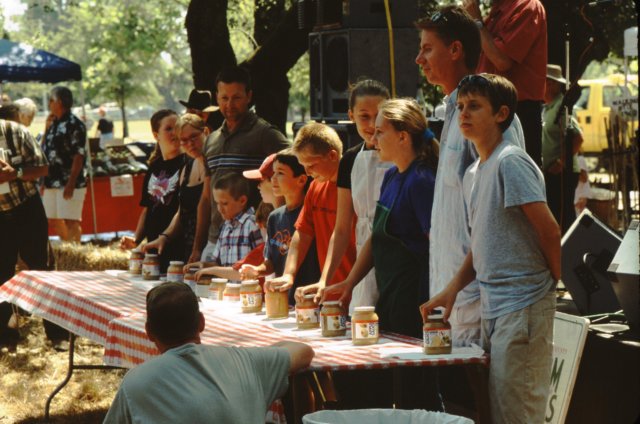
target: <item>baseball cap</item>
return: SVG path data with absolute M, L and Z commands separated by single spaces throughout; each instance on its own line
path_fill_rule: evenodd
M 243 171 L 243 176 L 248 179 L 260 180 L 264 179 L 268 179 L 272 177 L 274 173 L 273 170 L 273 163 L 276 157 L 275 153 L 266 157 L 259 168 L 251 170 Z

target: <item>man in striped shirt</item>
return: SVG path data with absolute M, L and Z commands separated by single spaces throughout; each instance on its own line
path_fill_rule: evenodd
M 197 262 L 206 258 L 218 239 L 220 226 L 223 220 L 217 209 L 215 200 L 212 195 L 215 183 L 224 175 L 232 172 L 239 173 L 245 170 L 257 169 L 268 155 L 289 147 L 289 142 L 279 130 L 262 119 L 248 109 L 252 99 L 251 80 L 248 71 L 239 67 L 233 67 L 220 71 L 216 84 L 217 91 L 216 96 L 220 111 L 225 119 L 221 127 L 208 137 L 204 149 L 207 167 L 207 176 L 199 203 L 195 242 L 189 262 Z M 256 186 L 252 186 L 248 201 L 250 206 L 256 206 L 260 198 Z M 209 234 L 207 248 L 203 250 Z

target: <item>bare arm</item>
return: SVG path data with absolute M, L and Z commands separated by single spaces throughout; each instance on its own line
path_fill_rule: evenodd
M 72 165 L 69 178 L 64 188 L 63 197 L 66 199 L 70 199 L 73 195 L 75 188 L 77 178 L 84 166 L 84 155 L 76 154 L 73 159 Z
M 561 278 L 561 247 L 560 243 L 561 235 L 560 229 L 556 221 L 545 202 L 535 202 L 520 206 L 522 210 L 533 227 L 538 237 L 539 244 L 553 278 L 557 281 Z
M 322 271 L 322 274 L 318 283 L 320 287 L 325 287 L 329 281 L 331 281 L 346 251 L 351 238 L 350 236 L 352 232 L 353 220 L 355 216 L 351 194 L 351 190 L 343 188 L 338 188 L 337 209 L 336 223 L 329 243 L 326 261 Z
M 500 72 L 504 72 L 510 69 L 513 65 L 514 61 L 497 47 L 493 39 L 493 35 L 484 27 L 480 29 L 482 51 Z M 482 15 L 477 0 L 463 0 L 463 7 L 473 19 L 482 21 Z
M 420 310 L 423 320 L 426 321 L 427 317 L 432 310 L 441 306 L 445 308 L 444 315 L 444 320 L 447 321 L 449 317 L 456 298 L 458 293 L 474 280 L 476 275 L 473 265 L 473 258 L 471 250 L 467 255 L 461 267 L 453 278 L 445 288 L 444 290 L 420 306 Z
M 339 300 L 344 306 L 349 306 L 344 304 L 351 294 L 354 288 L 367 274 L 373 267 L 372 241 L 371 236 L 363 246 L 348 276 L 343 282 L 324 288 L 320 288 L 316 296 L 315 301 L 324 301 L 327 296 L 332 294 L 341 293 L 341 296 Z
M 202 252 L 206 244 L 211 218 L 211 195 L 212 197 L 210 182 L 211 184 L 211 176 L 205 176 L 203 188 L 199 203 L 198 204 L 195 237 L 191 255 L 188 262 L 195 262 L 200 261 Z
M 204 268 L 196 272 L 195 276 L 196 280 L 200 280 L 204 276 L 208 275 L 213 276 L 220 278 L 225 278 L 229 280 L 241 280 L 240 272 L 236 270 L 231 267 L 213 266 L 211 267 Z
M 274 344 L 271 346 L 284 348 L 289 351 L 290 359 L 290 364 L 289 373 L 292 374 L 309 366 L 315 354 L 314 350 L 308 345 L 303 343 L 287 341 L 282 341 Z
M 28 181 L 32 181 L 44 176 L 48 175 L 48 165 L 32 167 L 23 167 L 23 175 L 20 180 Z M 12 181 L 17 179 L 17 170 L 14 168 L 7 162 L 0 159 L 0 183 Z

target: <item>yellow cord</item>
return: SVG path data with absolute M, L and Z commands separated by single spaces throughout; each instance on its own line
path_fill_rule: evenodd
M 395 69 L 395 61 L 394 59 L 395 55 L 394 51 L 393 30 L 390 8 L 389 4 L 389 0 L 384 0 L 385 9 L 389 40 L 389 55 L 390 69 L 391 91 L 392 97 L 396 98 L 396 92 Z

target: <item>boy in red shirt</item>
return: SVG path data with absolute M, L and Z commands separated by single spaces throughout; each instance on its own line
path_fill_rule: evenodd
M 330 126 L 312 122 L 300 129 L 293 144 L 294 153 L 307 174 L 314 178 L 306 194 L 303 207 L 295 225 L 296 230 L 291 241 L 283 275 L 271 281 L 270 285 L 273 289 L 288 290 L 292 285 L 299 267 L 314 239 L 316 243 L 319 265 L 322 270 L 326 258 L 330 240 L 336 220 L 337 200 L 337 180 L 339 163 L 342 153 L 342 143 L 337 133 Z M 355 260 L 356 255 L 354 227 L 352 225 L 349 245 L 345 254 L 329 285 L 344 280 L 348 274 Z M 320 286 L 316 284 L 296 288 L 296 298 L 308 293 L 316 292 Z

